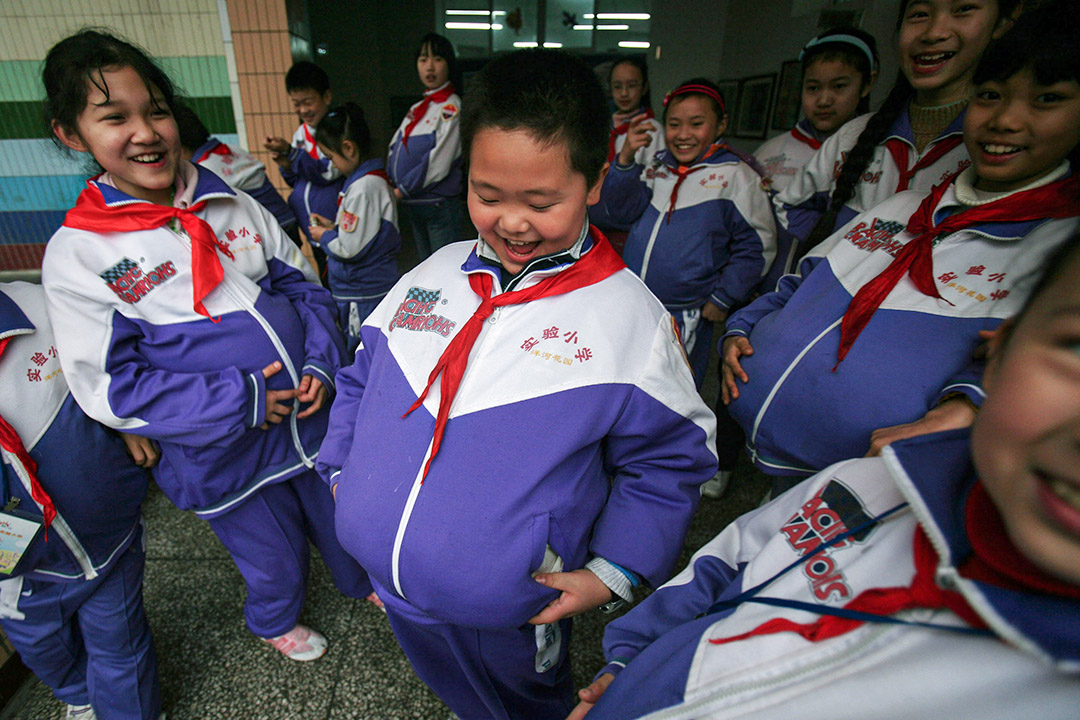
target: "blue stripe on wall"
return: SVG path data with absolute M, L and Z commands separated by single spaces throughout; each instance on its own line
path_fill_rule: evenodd
M 0 245 L 39 243 L 44 245 L 62 223 L 67 210 L 62 211 L 18 212 L 0 212 Z
M 33 177 L 0 177 L 0 207 L 5 211 L 12 212 L 66 210 L 72 207 L 86 182 L 86 176 L 81 175 Z

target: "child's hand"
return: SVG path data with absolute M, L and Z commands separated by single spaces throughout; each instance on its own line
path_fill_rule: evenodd
M 296 418 L 301 419 L 313 414 L 319 410 L 324 404 L 328 396 L 328 392 L 326 388 L 320 380 L 310 375 L 304 375 L 301 380 L 297 393 L 298 400 L 302 403 L 312 403 L 309 407 L 298 414 Z
M 334 227 L 334 222 L 318 213 L 312 212 L 309 217 L 313 227 L 316 225 L 322 228 L 330 229 Z
M 288 390 L 266 390 L 266 409 L 265 420 L 260 429 L 269 429 L 270 424 L 280 424 L 292 410 L 291 400 L 297 396 L 299 391 L 294 389 Z M 262 372 L 264 379 L 272 376 L 282 369 L 281 361 L 275 361 L 264 368 Z
M 404 196 L 402 192 L 398 187 L 394 187 L 393 192 L 395 199 L 399 201 L 403 199 Z
M 160 450 L 153 440 L 141 436 L 120 432 L 120 436 L 124 443 L 128 452 L 137 466 L 148 469 L 153 467 L 160 458 Z
M 974 421 L 977 411 L 970 401 L 963 397 L 956 397 L 945 401 L 929 411 L 920 419 L 914 422 L 878 429 L 871 434 L 871 443 L 866 457 L 877 456 L 886 445 L 905 438 L 947 430 L 969 427 Z
M 551 602 L 538 614 L 528 621 L 536 625 L 552 623 L 560 619 L 577 615 L 609 602 L 612 598 L 612 592 L 591 570 L 581 569 L 570 572 L 537 574 L 534 579 L 538 582 L 550 588 L 562 591 L 561 595 Z
M 724 340 L 722 348 L 722 376 L 721 389 L 722 399 L 725 405 L 729 404 L 732 400 L 739 397 L 739 392 L 735 381 L 736 377 L 744 383 L 748 383 L 748 376 L 741 366 L 739 358 L 745 355 L 752 355 L 754 351 L 748 339 L 742 336 L 731 336 Z
M 581 702 L 575 707 L 566 720 L 580 720 L 585 717 L 595 704 L 600 698 L 614 679 L 614 675 L 610 673 L 604 673 L 591 684 L 585 688 L 581 689 L 578 693 Z
M 634 158 L 637 150 L 648 145 L 651 140 L 651 135 L 656 129 L 652 122 L 643 112 L 631 120 L 625 141 L 618 155 L 618 161 L 622 166 L 634 164 Z
M 708 321 L 714 323 L 721 323 L 725 321 L 728 315 L 728 310 L 722 308 L 708 300 L 702 308 L 702 316 Z
M 264 143 L 264 148 L 275 155 L 288 155 L 291 150 L 291 146 L 284 138 L 276 136 L 267 136 Z

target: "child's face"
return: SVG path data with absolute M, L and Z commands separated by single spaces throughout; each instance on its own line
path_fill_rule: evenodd
M 322 143 L 318 143 L 319 150 L 330 160 L 332 164 L 342 175 L 347 177 L 359 167 L 359 154 L 354 143 L 349 140 L 343 141 L 340 154 Z
M 1065 581 L 1080 585 L 1080 253 L 1074 251 L 1055 281 L 1038 296 L 1007 340 L 994 339 L 992 358 L 983 381 L 988 394 L 972 429 L 972 452 L 979 475 L 1002 516 L 1010 539 L 1028 559 L 1045 571 Z
M 168 204 L 180 159 L 180 144 L 178 127 L 160 91 L 154 86 L 149 87 L 132 67 L 103 70 L 102 76 L 109 97 L 92 83 L 88 83 L 87 104 L 76 120 L 76 134 L 57 126 L 53 129 L 65 145 L 77 151 L 89 153 L 110 174 L 118 189 L 133 197 L 161 204 Z
M 712 101 L 700 95 L 687 95 L 681 97 L 677 96 L 671 100 L 667 110 L 665 125 L 665 139 L 667 147 L 679 162 L 685 164 L 696 160 L 726 130 L 727 118 L 718 119 Z
M 997 0 L 910 0 L 905 9 L 898 36 L 898 58 L 901 69 L 915 90 L 918 99 L 925 103 L 945 104 L 961 99 L 969 88 L 977 63 L 990 40 L 1007 27 L 1006 23 L 998 23 Z
M 425 46 L 421 51 L 417 59 L 417 68 L 420 79 L 426 90 L 433 90 L 445 84 L 449 78 L 449 63 L 441 56 L 434 54 L 430 46 Z
M 325 117 L 331 106 L 332 96 L 329 90 L 321 94 L 310 87 L 291 91 L 288 94 L 293 108 L 302 122 L 313 128 Z
M 517 274 L 533 259 L 567 249 L 577 241 L 586 218 L 586 207 L 598 201 L 605 170 L 591 189 L 582 174 L 572 169 L 567 146 L 564 142 L 538 143 L 528 131 L 486 128 L 477 132 L 472 141 L 469 166 L 468 205 L 471 218 L 484 241 L 494 249 L 503 267 L 511 274 Z
M 612 96 L 616 106 L 620 112 L 630 112 L 641 107 L 643 94 L 647 91 L 647 84 L 643 80 L 641 70 L 631 62 L 623 62 L 614 67 L 611 74 L 611 88 Z
M 978 176 L 976 187 L 989 191 L 1007 191 L 1023 187 L 1054 169 L 1080 142 L 1080 85 L 1075 80 L 1061 81 L 1048 86 L 1040 84 L 1030 68 L 1025 68 L 1003 82 L 989 81 L 979 86 L 965 116 L 964 125 L 964 140 Z
M 805 115 L 816 131 L 822 135 L 830 135 L 855 115 L 860 99 L 870 92 L 871 85 L 864 83 L 861 73 L 851 64 L 839 59 L 820 58 L 811 62 L 804 75 L 802 89 L 802 108 Z

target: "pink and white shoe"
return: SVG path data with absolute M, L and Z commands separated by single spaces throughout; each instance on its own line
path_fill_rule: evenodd
M 385 605 L 376 592 L 371 592 L 365 599 L 370 602 L 374 605 L 380 610 L 384 613 L 386 613 Z
M 274 638 L 262 638 L 263 641 L 271 645 L 289 659 L 302 662 L 315 660 L 323 656 L 327 649 L 327 641 L 325 637 L 303 625 L 298 624 L 290 632 Z

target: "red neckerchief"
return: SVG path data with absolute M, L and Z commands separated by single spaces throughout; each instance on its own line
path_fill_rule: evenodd
M 624 135 L 628 132 L 630 125 L 630 119 L 612 128 L 609 139 L 608 162 L 613 162 L 616 155 L 616 140 L 618 136 Z M 653 119 L 655 116 L 651 108 L 646 108 L 643 113 L 639 113 L 634 115 L 631 120 L 643 114 L 646 119 Z
M 230 155 L 231 153 L 230 149 L 224 143 L 218 142 L 215 146 L 209 149 L 197 159 L 193 161 L 197 164 L 201 163 L 211 155 Z
M 973 628 L 986 628 L 985 623 L 960 593 L 938 587 L 934 580 L 939 557 L 921 526 L 916 526 L 913 544 L 913 557 L 916 571 L 911 585 L 868 589 L 843 606 L 844 609 L 884 616 L 890 616 L 910 608 L 948 608 Z M 817 621 L 810 623 L 797 623 L 785 618 L 774 618 L 752 630 L 736 636 L 708 640 L 713 644 L 724 644 L 757 636 L 791 631 L 811 642 L 817 642 L 848 633 L 862 625 L 866 621 L 824 614 Z
M 217 254 L 218 248 L 232 260 L 233 254 L 226 244 L 220 242 L 210 225 L 194 214 L 206 206 L 207 201 L 198 202 L 185 209 L 164 206 L 147 202 L 137 202 L 112 206 L 106 205 L 100 190 L 88 180 L 89 187 L 82 191 L 74 208 L 67 212 L 63 226 L 100 233 L 117 232 L 130 232 L 157 228 L 176 218 L 191 239 L 193 283 L 193 309 L 216 323 L 219 319 L 211 318 L 201 301 L 223 280 L 224 272 Z
M 441 103 L 447 100 L 454 92 L 454 88 L 452 84 L 447 84 L 444 88 L 426 93 L 422 101 L 412 108 L 408 113 L 409 122 L 403 131 L 402 142 L 406 149 L 410 134 L 426 113 L 428 108 L 432 102 L 437 103 Z
M 693 166 L 688 166 L 680 164 L 671 169 L 677 174 L 677 179 L 671 193 L 670 203 L 669 208 L 666 214 L 665 223 L 669 225 L 672 214 L 675 208 L 679 189 L 681 185 L 689 174 L 708 167 L 706 164 L 700 164 Z M 713 143 L 701 157 L 702 160 L 713 155 L 716 151 L 729 149 L 727 143 Z
M 40 483 L 37 476 L 37 464 L 29 454 L 14 428 L 0 415 L 0 447 L 16 456 L 26 469 L 30 482 L 31 497 L 42 507 L 44 535 L 47 542 L 48 536 L 48 528 L 56 514 L 54 503 Z M 0 355 L 4 353 L 10 337 L 0 340 Z
M 934 276 L 932 255 L 934 239 L 969 227 L 988 222 L 1022 222 L 1041 219 L 1080 216 L 1080 175 L 1073 175 L 1034 189 L 1016 193 L 990 203 L 965 209 L 944 219 L 939 225 L 934 226 L 933 215 L 948 186 L 955 179 L 954 175 L 932 189 L 909 220 L 905 229 L 915 237 L 908 241 L 885 270 L 860 288 L 851 301 L 843 317 L 837 365 L 841 362 L 876 310 L 905 274 L 909 274 L 914 285 L 925 295 L 941 299 Z
M 889 138 L 885 144 L 896 165 L 900 175 L 895 192 L 900 192 L 908 189 L 911 180 L 918 171 L 932 165 L 962 143 L 962 135 L 957 134 L 940 140 L 912 167 L 908 169 L 910 146 L 906 141 L 896 138 Z
M 310 148 L 306 151 L 312 159 L 319 160 L 319 154 L 316 142 L 306 123 L 302 123 L 305 139 L 308 144 L 310 144 Z
M 973 556 L 957 568 L 961 576 L 987 584 L 1011 590 L 1063 597 L 1080 601 L 1080 587 L 1062 581 L 1046 573 L 1021 554 L 1009 538 L 1000 513 L 980 481 L 974 485 L 968 497 L 965 508 L 965 527 L 967 537 L 972 547 Z
M 807 134 L 797 125 L 791 129 L 790 133 L 793 138 L 815 150 L 819 150 L 823 142 Z
M 492 299 L 492 276 L 487 272 L 474 272 L 469 275 L 470 286 L 481 299 L 480 305 L 447 346 L 431 372 L 425 389 L 402 417 L 406 416 L 422 405 L 437 377 L 442 373 L 440 401 L 435 424 L 431 453 L 421 476 L 422 484 L 440 447 L 452 402 L 465 372 L 469 354 L 482 328 L 484 320 L 497 308 L 563 294 L 600 282 L 626 266 L 600 231 L 592 225 L 590 231 L 594 240 L 594 246 L 571 265 L 558 273 L 545 278 L 528 288 L 502 293 Z

